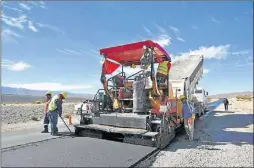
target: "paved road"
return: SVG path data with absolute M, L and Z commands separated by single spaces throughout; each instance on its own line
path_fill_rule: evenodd
M 149 153 L 153 151 L 155 148 L 148 147 L 136 145 L 126 144 L 123 143 L 83 137 L 77 137 L 73 138 L 69 137 L 63 137 L 54 139 L 48 134 L 41 134 L 38 129 L 31 130 L 17 133 L 2 133 L 2 148 L 9 147 L 16 145 L 22 144 L 26 144 L 22 147 L 11 149 L 13 148 L 6 149 L 2 151 L 2 166 L 15 167 L 13 166 L 26 167 L 47 167 L 51 166 L 76 167 L 127 167 L 133 164 Z M 210 110 L 212 110 L 219 105 L 219 101 L 209 106 Z M 67 129 L 62 125 L 59 129 L 67 132 Z M 27 144 L 26 143 L 38 141 L 42 141 L 43 140 L 45 141 L 32 144 Z M 14 163 L 13 158 L 16 158 Z
M 14 166 L 23 167 L 86 167 L 128 167 L 152 151 L 155 148 L 141 146 L 137 146 L 129 144 L 123 144 L 123 143 L 83 137 L 76 137 L 74 138 L 66 137 L 62 139 L 54 139 L 33 145 L 8 151 L 2 152 L 2 166 L 5 167 L 16 167 Z M 15 161 L 12 159 L 15 158 Z
M 23 131 L 7 132 L 2 132 L 1 135 L 1 148 L 7 148 L 13 146 L 24 144 L 32 142 L 41 141 L 54 138 L 49 134 L 51 133 L 45 134 L 39 133 L 42 131 L 43 127 L 43 126 L 41 123 L 35 127 L 35 128 Z M 68 133 L 68 130 L 65 125 L 62 124 L 64 123 L 60 123 L 59 126 L 59 131 Z M 70 125 L 71 126 L 69 126 L 72 131 L 74 131 L 74 127 Z

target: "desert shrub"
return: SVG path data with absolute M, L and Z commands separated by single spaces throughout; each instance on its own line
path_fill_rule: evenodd
M 237 101 L 252 101 L 253 97 L 253 95 L 244 95 L 240 96 L 236 96 Z
M 64 118 L 69 118 L 71 116 L 68 114 L 64 114 L 64 116 L 63 114 Z
M 209 103 L 212 99 L 213 98 L 207 98 L 207 99 Z
M 42 102 L 40 101 L 33 101 L 32 104 L 42 104 Z
M 39 121 L 39 118 L 35 116 L 33 116 L 32 115 L 31 120 L 35 121 Z

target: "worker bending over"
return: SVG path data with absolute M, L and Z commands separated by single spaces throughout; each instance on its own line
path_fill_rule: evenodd
M 48 133 L 49 118 L 48 117 L 48 107 L 52 97 L 52 92 L 48 91 L 50 92 L 47 92 L 45 96 L 46 96 L 46 100 L 45 111 L 44 120 L 43 125 L 44 123 L 44 130 L 40 133 Z
M 158 85 L 160 83 L 165 83 L 166 79 L 167 79 L 168 73 L 171 67 L 171 62 L 169 61 L 164 61 L 160 63 L 159 64 L 159 65 L 157 69 L 157 73 L 156 75 Z
M 49 104 L 49 112 L 48 112 L 51 125 L 51 135 L 56 136 L 58 135 L 58 130 L 57 126 L 58 118 L 58 114 L 61 118 L 62 114 L 62 107 L 63 99 L 66 99 L 67 95 L 67 93 L 63 92 L 61 94 L 55 95 L 52 99 Z
M 194 127 L 195 111 L 194 104 L 192 102 L 188 101 L 184 95 L 182 95 L 181 94 L 180 99 L 182 102 L 182 116 L 184 120 L 184 125 L 187 135 L 189 138 L 189 140 L 193 140 L 194 132 Z

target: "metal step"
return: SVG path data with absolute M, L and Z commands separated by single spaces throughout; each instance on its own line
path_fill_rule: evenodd
M 123 99 L 118 99 L 121 101 L 133 101 L 133 98 L 125 98 Z

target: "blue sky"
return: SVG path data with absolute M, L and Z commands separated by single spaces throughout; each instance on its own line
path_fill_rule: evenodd
M 203 54 L 205 58 L 204 69 L 205 74 L 199 84 L 211 94 L 240 91 L 253 91 L 253 15 L 252 2 L 206 2 L 202 1 L 192 2 L 130 2 L 116 2 L 112 1 L 104 2 L 94 2 L 78 1 L 74 2 L 56 1 L 52 2 L 46 1 L 26 2 L 2 2 L 2 86 L 22 87 L 28 89 L 49 90 L 65 90 L 74 92 L 93 93 L 102 86 L 99 81 L 101 69 L 99 52 L 100 48 L 150 39 L 160 43 L 174 59 L 191 54 Z

